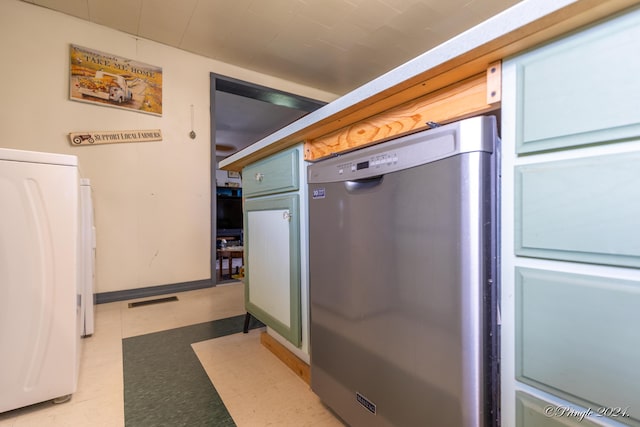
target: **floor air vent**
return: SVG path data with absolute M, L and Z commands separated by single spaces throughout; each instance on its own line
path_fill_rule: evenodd
M 132 308 L 143 306 L 162 303 L 176 301 L 178 301 L 178 299 L 175 295 L 170 297 L 160 298 L 156 299 L 141 301 L 129 303 L 127 307 Z

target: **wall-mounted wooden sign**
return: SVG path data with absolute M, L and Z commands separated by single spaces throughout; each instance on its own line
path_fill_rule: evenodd
M 160 129 L 153 129 L 149 130 L 137 130 L 115 131 L 100 131 L 78 132 L 73 132 L 69 134 L 70 141 L 72 145 L 90 145 L 114 143 L 143 142 L 158 141 L 162 141 L 162 133 Z

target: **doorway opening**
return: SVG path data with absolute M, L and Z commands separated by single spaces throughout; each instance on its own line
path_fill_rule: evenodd
M 238 253 L 243 243 L 243 235 L 241 201 L 242 191 L 242 178 L 240 173 L 217 170 L 220 161 L 286 126 L 309 113 L 325 105 L 324 102 L 212 73 L 210 77 L 211 169 L 211 275 L 213 283 L 220 283 L 239 278 L 244 260 L 233 252 L 225 249 L 232 248 Z

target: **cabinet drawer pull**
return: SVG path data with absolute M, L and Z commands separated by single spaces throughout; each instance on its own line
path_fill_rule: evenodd
M 259 182 L 262 182 L 264 178 L 264 174 L 259 172 L 255 173 L 255 180 Z
M 290 223 L 292 215 L 289 211 L 285 211 L 282 216 L 284 220 L 289 221 Z

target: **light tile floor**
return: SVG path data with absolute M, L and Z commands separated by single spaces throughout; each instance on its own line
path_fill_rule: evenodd
M 307 384 L 295 374 L 260 343 L 261 329 L 255 329 L 246 334 L 236 334 L 192 344 L 194 350 L 225 404 L 232 417 L 238 426 L 319 427 L 339 427 L 343 426 L 320 401 Z
M 244 314 L 243 283 L 237 282 L 210 288 L 174 294 L 180 301 L 129 308 L 127 301 L 97 305 L 95 332 L 93 336 L 83 340 L 83 344 L 78 389 L 69 402 L 58 404 L 46 402 L 0 414 L 0 427 L 85 427 L 124 427 L 122 339 L 130 337 Z M 343 426 L 320 402 L 308 386 L 259 343 L 259 329 L 246 334 L 238 334 L 194 344 L 193 346 L 238 427 L 255 427 L 273 425 L 318 426 Z

